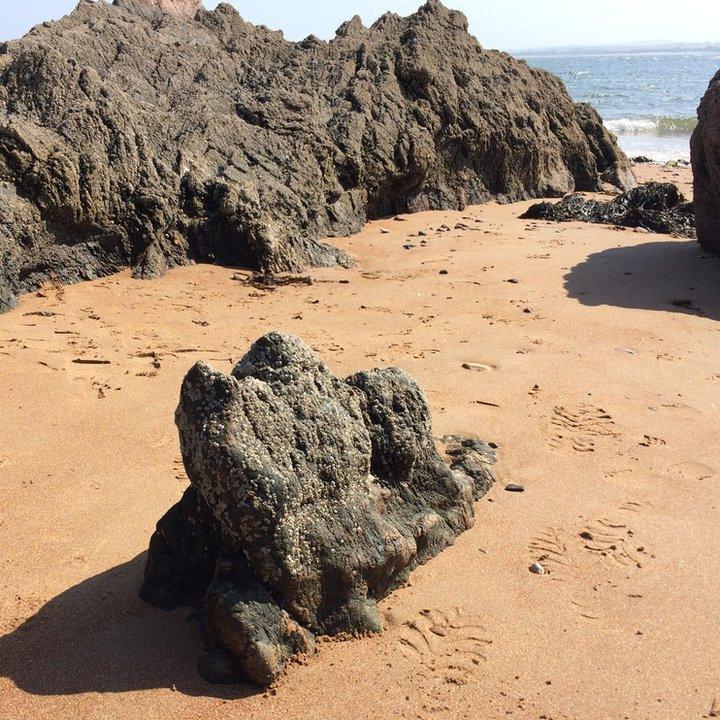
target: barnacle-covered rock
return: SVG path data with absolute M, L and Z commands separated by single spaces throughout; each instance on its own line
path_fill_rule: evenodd
M 198 362 L 185 377 L 176 417 L 184 463 L 192 485 L 181 502 L 161 520 L 151 542 L 142 597 L 164 608 L 186 604 L 202 596 L 202 622 L 212 651 L 198 665 L 207 678 L 234 677 L 228 668 L 236 667 L 237 675 L 265 685 L 276 679 L 290 658 L 313 651 L 315 634 L 358 634 L 380 632 L 382 626 L 376 602 L 406 581 L 412 569 L 440 553 L 474 523 L 473 503 L 491 487 L 492 450 L 481 442 L 454 438 L 449 444 L 450 466 L 436 451 L 427 402 L 419 385 L 400 369 L 372 370 L 339 380 L 307 346 L 294 337 L 273 332 L 257 341 L 229 376 Z

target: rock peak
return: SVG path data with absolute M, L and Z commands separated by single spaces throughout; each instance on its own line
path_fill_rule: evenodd
M 467 18 L 462 12 L 450 9 L 438 0 L 427 0 L 425 4 L 418 10 L 420 14 L 430 15 L 442 20 L 459 29 L 467 31 L 469 26 Z
M 139 10 L 148 6 L 152 8 L 157 9 L 166 14 L 170 14 L 189 18 L 193 18 L 202 6 L 202 0 L 115 0 L 116 5 L 133 8 L 134 7 Z

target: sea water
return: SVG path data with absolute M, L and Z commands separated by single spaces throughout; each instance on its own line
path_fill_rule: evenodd
M 638 52 L 607 54 L 529 54 L 522 57 L 531 65 L 549 70 L 562 78 L 575 101 L 589 102 L 600 112 L 607 127 L 617 135 L 620 145 L 629 157 L 646 156 L 655 161 L 690 160 L 689 140 L 697 122 L 697 107 L 711 80 L 720 68 L 720 53 L 716 50 L 707 52 Z

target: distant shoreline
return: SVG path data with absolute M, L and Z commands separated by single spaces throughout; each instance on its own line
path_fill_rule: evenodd
M 533 57 L 563 57 L 586 56 L 623 55 L 640 55 L 694 53 L 702 54 L 716 52 L 720 55 L 720 43 L 696 44 L 687 44 L 679 43 L 677 44 L 638 45 L 579 46 L 575 47 L 566 47 L 526 49 L 513 51 L 514 55 L 520 58 Z

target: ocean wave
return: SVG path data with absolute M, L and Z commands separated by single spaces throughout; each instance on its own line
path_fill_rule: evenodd
M 613 120 L 606 120 L 605 125 L 612 132 L 616 134 L 643 134 L 666 135 L 684 135 L 691 134 L 698 122 L 697 117 L 687 118 L 659 117 L 646 117 L 644 118 L 624 118 Z

